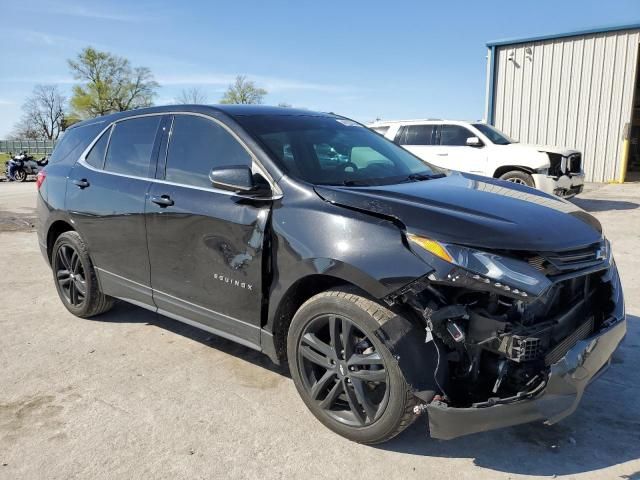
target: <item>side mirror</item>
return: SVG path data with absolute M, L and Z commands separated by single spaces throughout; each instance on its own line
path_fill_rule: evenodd
M 476 136 L 473 136 L 466 139 L 466 146 L 475 147 L 482 147 L 483 145 L 482 141 Z
M 229 166 L 212 169 L 209 174 L 209 178 L 212 182 L 212 186 L 219 189 L 231 191 L 240 194 L 245 194 L 251 196 L 261 196 L 272 193 L 268 183 L 263 177 L 258 174 L 254 176 L 249 166 L 242 165 L 240 166 Z

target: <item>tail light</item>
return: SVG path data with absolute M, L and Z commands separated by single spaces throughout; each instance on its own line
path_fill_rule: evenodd
M 44 182 L 46 178 L 46 171 L 44 170 L 40 170 L 37 175 L 36 184 L 37 189 L 39 190 Z

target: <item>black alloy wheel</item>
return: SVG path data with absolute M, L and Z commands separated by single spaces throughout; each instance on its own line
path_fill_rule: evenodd
M 68 303 L 75 307 L 80 307 L 85 300 L 86 296 L 86 286 L 85 273 L 77 251 L 70 244 L 65 244 L 58 247 L 55 263 L 55 275 L 61 292 Z
M 377 332 L 385 324 L 398 315 L 386 306 L 369 297 L 356 287 L 340 286 L 312 296 L 297 310 L 291 322 L 287 337 L 287 355 L 289 367 L 294 384 L 303 401 L 314 416 L 327 427 L 341 436 L 360 443 L 373 444 L 384 442 L 399 434 L 415 420 L 413 409 L 418 402 L 405 378 L 397 360 Z
M 308 323 L 300 340 L 298 351 L 300 371 L 305 387 L 312 400 L 331 417 L 337 421 L 351 426 L 360 427 L 370 425 L 380 418 L 388 402 L 389 397 L 388 378 L 384 360 L 369 338 L 348 318 L 333 314 L 325 314 L 317 317 Z
M 68 231 L 61 234 L 54 243 L 51 253 L 51 265 L 56 288 L 60 298 L 65 307 L 74 315 L 84 318 L 88 318 L 108 311 L 114 305 L 114 299 L 106 295 L 101 291 L 96 272 L 90 257 L 86 243 L 76 231 Z

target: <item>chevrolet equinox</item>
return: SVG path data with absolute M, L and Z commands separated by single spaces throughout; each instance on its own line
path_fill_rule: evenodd
M 105 313 L 118 298 L 266 353 L 275 363 L 287 362 L 296 388 L 307 407 L 326 427 L 356 442 L 377 443 L 391 439 L 423 414 L 427 416 L 431 437 L 443 439 L 534 421 L 556 422 L 574 412 L 587 385 L 606 368 L 626 329 L 623 295 L 611 248 L 597 220 L 567 201 L 522 185 L 434 167 L 359 123 L 337 115 L 286 108 L 184 105 L 148 108 L 87 120 L 68 129 L 38 180 L 39 242 L 64 307 L 81 318 Z

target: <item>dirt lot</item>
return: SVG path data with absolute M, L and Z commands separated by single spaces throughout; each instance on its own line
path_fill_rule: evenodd
M 616 354 L 612 368 L 589 389 L 577 413 L 553 427 L 535 424 L 475 435 L 448 442 L 427 439 L 424 421 L 420 421 L 397 439 L 378 447 L 359 446 L 330 433 L 305 408 L 286 373 L 273 367 L 266 357 L 211 335 L 124 303 L 113 311 L 93 320 L 81 320 L 69 314 L 58 300 L 49 269 L 41 257 L 33 229 L 35 184 L 0 184 L 0 298 L 3 302 L 0 312 L 0 479 L 139 478 L 417 478 L 421 479 L 456 478 L 490 479 L 543 477 L 640 479 L 640 257 L 640 185 L 596 186 L 575 202 L 596 215 L 603 223 L 612 242 L 626 293 L 630 333 Z

